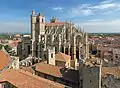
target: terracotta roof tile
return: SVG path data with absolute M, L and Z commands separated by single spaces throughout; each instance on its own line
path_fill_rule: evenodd
M 71 56 L 65 54 L 60 52 L 58 52 L 55 56 L 55 60 L 58 61 L 66 62 L 71 59 Z
M 27 71 L 33 74 L 36 72 L 31 68 L 33 67 L 22 67 L 22 70 Z
M 11 60 L 6 53 L 1 50 L 0 51 L 0 70 L 4 68 Z
M 40 63 L 39 63 L 35 65 L 36 67 L 36 71 L 37 71 L 48 74 L 48 75 L 52 75 L 56 77 L 61 77 L 62 75 L 60 71 L 60 69 L 63 67 L 60 67 L 48 64 Z
M 54 23 L 45 23 L 46 26 L 55 26 L 64 25 L 66 23 L 64 22 L 56 22 Z
M 35 75 L 32 75 L 31 73 L 23 71 L 24 70 L 18 70 L 8 69 L 10 70 L 6 70 L 1 73 L 0 82 L 2 81 L 6 81 L 5 80 L 17 87 L 20 88 L 64 88 L 64 85 L 56 83 L 52 81 L 39 77 Z
M 72 82 L 77 83 L 79 79 L 78 80 L 79 72 L 76 70 L 70 69 L 56 66 L 48 64 L 47 64 L 40 63 L 35 65 L 36 67 L 36 71 L 46 74 L 56 77 L 61 78 L 68 81 Z M 73 75 L 74 75 L 74 76 L 73 77 Z

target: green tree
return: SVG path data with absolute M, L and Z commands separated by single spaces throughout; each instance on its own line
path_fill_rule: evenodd
M 5 45 L 4 47 L 7 52 L 8 52 L 13 49 L 8 45 Z
M 0 46 L 0 50 L 1 50 L 3 45 L 1 43 Z

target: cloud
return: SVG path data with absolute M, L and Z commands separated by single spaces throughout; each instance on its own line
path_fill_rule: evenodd
M 69 10 L 69 14 L 74 17 L 77 16 L 87 16 L 95 14 L 94 13 L 94 11 L 93 10 L 88 7 L 90 7 L 89 4 L 82 4 L 84 5 L 79 5 L 76 7 L 72 8 Z
M 86 7 L 88 6 L 83 5 L 81 6 L 79 8 L 79 6 L 76 8 L 72 8 L 69 12 L 72 16 L 81 15 L 82 15 L 85 16 L 83 15 L 88 16 L 94 14 L 93 10 L 92 10 L 88 8 Z
M 63 8 L 61 7 L 56 7 L 52 8 L 54 11 L 63 12 Z
M 69 12 L 70 15 L 74 17 L 77 16 L 86 16 L 98 14 L 103 14 L 101 13 L 107 12 L 113 10 L 111 11 L 116 11 L 120 10 L 120 3 L 106 3 L 108 2 L 107 0 L 105 4 L 105 1 L 104 3 L 100 3 L 96 5 L 90 4 L 85 4 L 79 5 L 70 9 Z
M 103 19 L 92 19 L 87 21 L 91 22 L 96 22 L 103 21 Z
M 111 32 L 112 33 L 116 33 L 120 32 L 119 29 L 120 31 L 120 27 L 119 22 L 120 24 L 120 19 L 116 20 L 106 20 L 108 21 L 103 20 L 99 21 L 101 20 L 96 21 L 98 20 L 94 21 L 89 22 L 91 21 L 83 22 L 79 22 L 75 24 L 78 25 L 79 23 L 81 27 L 85 29 L 84 30 L 90 33 L 98 32 L 96 33 L 103 32 L 107 32 L 107 33 Z M 94 20 L 94 19 L 93 18 L 93 20 Z
M 102 5 L 98 5 L 91 7 L 88 8 L 99 10 L 103 10 L 113 8 L 119 8 L 120 6 L 120 4 L 100 4 Z
M 113 1 L 115 0 L 105 0 L 100 3 L 103 4 L 114 2 Z

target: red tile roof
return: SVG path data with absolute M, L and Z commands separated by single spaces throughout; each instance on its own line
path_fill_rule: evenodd
M 66 62 L 71 59 L 71 56 L 65 54 L 60 52 L 58 52 L 55 56 L 55 60 L 58 61 Z
M 69 69 L 65 68 L 52 65 L 48 64 L 39 63 L 39 64 L 34 65 L 36 66 L 35 70 L 44 74 L 50 75 L 56 77 L 61 78 L 68 81 L 76 83 L 78 83 L 79 77 L 78 76 L 79 74 L 77 70 Z
M 10 70 L 6 70 L 1 73 L 0 82 L 5 81 L 6 81 L 19 88 L 64 88 L 64 85 L 56 83 L 52 81 L 39 77 L 35 75 L 30 74 L 32 73 L 26 72 L 22 70 L 8 69 Z
M 36 71 L 37 71 L 50 75 L 57 77 L 62 77 L 62 72 L 61 74 L 60 69 L 62 69 L 62 67 L 60 67 L 48 64 L 39 63 L 35 65 L 36 67 Z
M 33 74 L 36 72 L 32 69 L 31 65 L 30 67 L 22 67 L 22 70 L 27 71 Z
M 64 22 L 56 22 L 54 23 L 45 23 L 46 26 L 57 26 L 64 25 L 66 23 Z
M 0 51 L 0 70 L 2 70 L 5 66 L 9 65 L 8 64 L 11 60 L 7 54 L 1 50 Z

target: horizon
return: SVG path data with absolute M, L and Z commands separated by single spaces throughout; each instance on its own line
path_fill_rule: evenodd
M 36 13 L 42 12 L 45 16 L 46 17 L 46 21 L 49 21 L 52 16 L 58 17 L 57 18 L 61 21 L 70 21 L 70 20 L 77 26 L 81 27 L 82 29 L 83 30 L 89 33 L 120 33 L 120 29 L 119 31 L 120 25 L 119 26 L 120 21 L 120 1 L 118 0 L 91 0 L 93 1 L 88 0 L 84 1 L 85 0 L 80 0 L 72 1 L 74 0 L 69 0 L 69 6 L 68 4 L 68 0 L 63 0 L 59 1 L 53 0 L 50 1 L 46 0 L 36 0 L 38 1 L 32 0 L 25 0 L 27 1 L 21 0 L 20 1 L 12 0 L 10 2 L 7 0 L 2 0 L 0 4 L 0 13 L 1 11 L 0 18 L 0 33 L 30 33 L 30 17 L 32 10 L 35 10 Z M 18 3 L 20 4 L 15 4 Z

